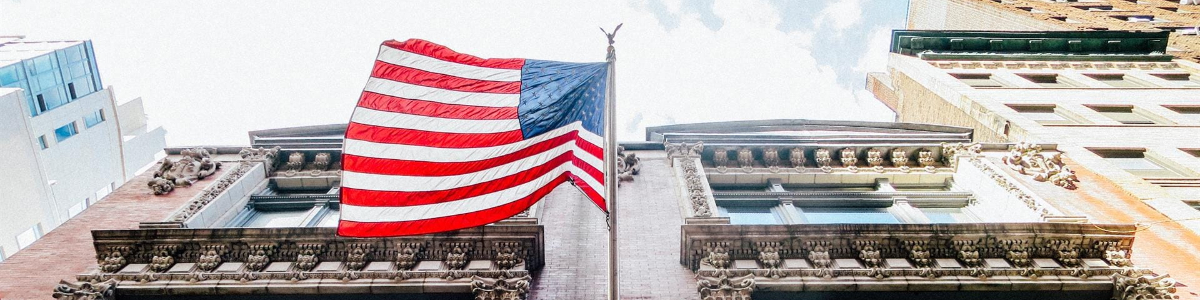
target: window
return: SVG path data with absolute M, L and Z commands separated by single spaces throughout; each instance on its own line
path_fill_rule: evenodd
M 1164 105 L 1162 106 L 1178 113 L 1188 115 L 1200 115 L 1200 105 Z
M 1112 87 L 1130 88 L 1149 87 L 1150 85 L 1144 82 L 1131 78 L 1122 74 L 1089 74 L 1087 76 Z
M 43 236 L 41 231 L 40 224 L 37 224 L 23 232 L 16 237 L 19 249 L 24 249 L 31 245 L 37 240 Z
M 1040 124 L 1048 125 L 1059 124 L 1075 124 L 1080 123 L 1066 117 L 1058 112 L 1055 105 L 1051 104 L 1043 105 L 1035 105 L 1008 105 L 1008 106 L 1024 116 Z
M 86 128 L 90 128 L 106 120 L 105 119 L 102 109 L 94 112 L 84 117 L 85 125 Z
M 781 218 L 773 212 L 771 207 L 767 206 L 732 206 L 734 207 L 719 206 L 718 209 L 722 215 L 730 218 L 730 224 L 743 225 L 755 225 L 778 224 L 783 223 Z
M 1030 81 L 1038 84 L 1043 87 L 1054 87 L 1058 88 L 1069 87 L 1073 87 L 1077 86 L 1077 85 L 1069 81 L 1062 80 L 1062 78 L 1056 74 L 1022 74 L 1018 75 Z
M 960 208 L 921 208 L 920 211 L 929 219 L 931 223 L 961 223 L 978 222 L 972 217 Z
M 1127 15 L 1125 16 L 1111 16 L 1114 18 L 1122 20 L 1129 22 L 1149 22 L 1154 23 L 1165 22 L 1169 22 L 1171 21 L 1152 15 Z
M 1092 149 L 1092 151 L 1114 165 L 1134 175 L 1145 178 L 1162 178 L 1183 177 L 1182 174 L 1166 167 L 1146 157 L 1144 150 L 1136 149 Z
M 40 148 L 42 149 L 46 149 L 50 147 L 49 146 L 45 135 L 41 135 L 43 136 L 39 136 L 37 140 L 38 140 Z
M 326 193 L 337 188 L 325 190 L 285 191 L 277 190 L 272 181 L 270 187 L 250 197 L 246 207 L 224 227 L 265 228 L 296 227 L 336 227 L 339 219 L 338 200 L 340 195 L 336 193 Z
M 1157 123 L 1141 113 L 1135 112 L 1133 106 L 1110 105 L 1098 106 L 1088 106 L 1092 109 L 1107 117 L 1123 124 L 1155 124 Z
M 85 210 L 90 202 L 90 199 L 85 198 L 84 200 L 74 205 L 68 209 L 68 214 L 69 218 L 72 218 L 80 213 Z
M 1174 73 L 1170 74 L 1151 74 L 1154 76 L 1161 78 L 1170 82 L 1178 85 L 1182 87 L 1200 87 L 1200 83 L 1192 79 L 1190 74 L 1181 74 Z
M 831 224 L 840 223 L 863 224 L 898 224 L 902 222 L 898 219 L 885 208 L 849 208 L 812 207 L 808 208 L 797 208 L 808 223 L 817 224 Z
M 68 91 L 70 99 L 72 99 L 73 100 L 78 98 L 76 92 L 74 85 L 74 83 L 68 83 Z
M 969 86 L 979 88 L 992 88 L 1005 87 L 1002 83 L 992 78 L 992 74 L 950 74 Z
M 57 142 L 61 142 L 79 133 L 76 126 L 73 122 L 65 125 L 55 130 L 55 135 Z

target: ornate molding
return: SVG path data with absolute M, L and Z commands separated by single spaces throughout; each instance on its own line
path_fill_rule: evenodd
M 1003 158 L 1003 162 L 1015 171 L 1023 175 L 1031 175 L 1035 181 L 1044 182 L 1048 182 L 1067 189 L 1074 189 L 1078 187 L 1074 183 L 1079 181 L 1072 170 L 1063 163 L 1062 158 L 1062 153 L 1057 152 L 1048 156 L 1042 153 L 1042 149 L 1040 145 L 1022 142 L 1009 147 L 1009 153 Z
M 1166 274 L 1157 276 L 1150 274 L 1114 274 L 1112 277 L 1114 287 L 1112 299 L 1117 300 L 1140 300 L 1163 299 L 1180 299 L 1176 294 L 1175 280 L 1170 278 L 1170 275 Z
M 714 215 L 713 208 L 709 206 L 710 195 L 706 181 L 703 177 L 705 177 L 704 170 L 700 168 L 697 162 L 698 158 L 681 158 L 679 167 L 682 173 L 685 186 L 687 192 L 686 196 L 690 204 L 693 216 L 698 217 L 710 217 Z
M 221 168 L 221 163 L 211 160 L 210 152 L 204 148 L 182 149 L 180 159 L 172 162 L 169 158 L 164 158 L 159 165 L 159 169 L 154 172 L 153 177 L 147 184 L 154 195 L 164 195 L 170 193 L 177 187 L 187 187 L 217 172 Z
M 616 155 L 618 186 L 620 181 L 634 181 L 634 176 L 639 174 L 641 169 L 640 160 L 635 153 L 626 153 L 626 152 L 623 146 L 619 146 Z
M 973 157 L 968 160 L 972 165 L 979 169 L 984 175 L 989 177 L 995 181 L 998 185 L 1023 203 L 1030 209 L 1039 214 L 1043 220 L 1049 217 L 1055 216 L 1050 207 L 1046 205 L 1041 201 L 1037 200 L 1033 195 L 1026 193 L 1024 189 L 1020 188 L 1018 184 L 1010 179 L 1006 174 L 994 168 L 982 158 L 978 157 Z
M 171 221 L 178 222 L 185 222 L 205 207 L 209 203 L 215 199 L 252 169 L 255 162 L 243 161 L 238 163 L 237 167 L 225 173 L 216 181 L 212 183 L 197 195 L 190 200 L 183 209 L 168 219 Z
M 110 279 L 106 281 L 93 283 L 89 282 L 74 283 L 63 280 L 56 286 L 52 294 L 52 298 L 63 300 L 111 300 L 115 299 L 115 288 L 117 284 L 116 280 Z
M 472 276 L 471 285 L 472 291 L 475 295 L 474 300 L 521 300 L 525 299 L 530 287 L 531 277 L 527 275 L 516 278 L 488 278 L 476 276 Z
M 756 284 L 755 279 L 753 274 L 748 274 L 736 277 L 731 277 L 723 272 L 714 276 L 697 276 L 698 291 L 702 300 L 750 300 Z

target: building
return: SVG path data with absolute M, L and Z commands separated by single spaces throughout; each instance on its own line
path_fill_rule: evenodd
M 1069 13 L 1073 18 L 1111 22 L 1119 12 L 1141 9 L 1158 11 L 1169 20 L 1196 20 L 1194 16 L 1172 13 L 1200 8 L 1163 1 L 1097 1 L 1085 3 L 1038 3 L 1025 1 L 913 1 L 909 26 L 934 30 L 902 30 L 894 32 L 887 74 L 869 74 L 867 84 L 877 97 L 897 113 L 897 121 L 952 125 L 974 128 L 976 141 L 1005 142 L 1057 142 L 1067 166 L 1078 173 L 1096 174 L 1099 179 L 1078 184 L 1078 189 L 1059 193 L 1059 208 L 1111 222 L 1139 223 L 1142 251 L 1162 251 L 1160 255 L 1148 257 L 1138 264 L 1175 275 L 1182 284 L 1200 283 L 1200 250 L 1190 246 L 1200 243 L 1200 164 L 1200 126 L 1200 66 L 1192 56 L 1176 57 L 1171 54 L 1194 55 L 1195 36 L 1170 31 L 1020 31 L 1014 32 L 970 31 L 988 29 L 1025 30 L 1054 30 L 1059 23 L 1057 18 L 1032 18 L 1022 5 L 1031 4 L 1039 13 L 1049 11 Z M 1094 5 L 1113 12 L 1088 11 Z M 1110 192 L 1101 181 L 1117 186 Z M 923 11 L 944 9 L 942 13 Z
M 954 299 L 959 297 L 1097 299 L 1171 296 L 1170 279 L 1133 264 L 1159 252 L 1135 251 L 1133 224 L 1099 221 L 1059 209 L 1048 195 L 1066 189 L 1019 173 L 1059 174 L 1061 164 L 1027 166 L 1020 161 L 1055 160 L 1060 152 L 1054 144 L 974 143 L 971 128 L 900 123 L 792 120 L 773 120 L 675 125 L 647 129 L 647 142 L 624 143 L 625 180 L 620 187 L 620 288 L 624 299 L 856 299 L 864 297 Z M 491 225 L 447 233 L 407 237 L 364 239 L 335 237 L 332 221 L 337 217 L 341 143 L 345 124 L 252 131 L 248 148 L 214 147 L 169 150 L 165 166 L 139 175 L 106 199 L 0 265 L 0 298 L 37 299 L 54 295 L 59 299 L 195 299 L 279 297 L 306 299 L 604 299 L 606 290 L 607 231 L 605 216 L 570 185 L 561 186 L 523 214 Z M 1027 151 L 1009 152 L 1014 145 Z M 189 184 L 166 179 L 185 178 Z
M 0 180 L 0 260 L 13 255 L 106 196 L 155 160 L 155 156 L 165 146 L 164 131 L 161 127 L 147 125 L 140 98 L 119 105 L 115 99 L 112 88 L 103 86 L 96 67 L 91 41 L 33 41 L 18 37 L 0 37 L 0 142 L 0 150 L 5 154 L 0 161 L 8 170 Z
M 1100 31 L 1111 30 L 1134 31 L 1162 31 L 1171 33 L 1167 53 L 1184 60 L 1200 63 L 1200 6 L 1192 0 L 1043 0 L 911 0 L 907 28 L 915 30 L 992 30 L 1015 31 Z

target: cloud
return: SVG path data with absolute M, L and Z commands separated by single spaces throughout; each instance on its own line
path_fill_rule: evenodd
M 517 57 L 569 61 L 603 61 L 606 41 L 595 27 L 625 23 L 617 37 L 617 83 L 619 140 L 643 140 L 645 127 L 682 123 L 776 118 L 859 119 L 870 117 L 858 112 L 865 98 L 850 88 L 839 85 L 832 67 L 820 65 L 812 56 L 813 30 L 778 31 L 782 13 L 763 0 L 713 0 L 711 11 L 689 12 L 691 2 L 663 1 L 662 10 L 680 16 L 676 27 L 667 29 L 643 1 L 589 1 L 481 2 L 440 1 L 401 3 L 387 1 L 346 3 L 317 1 L 296 3 L 236 2 L 203 3 L 128 0 L 100 3 L 78 0 L 0 3 L 0 34 L 28 34 L 31 39 L 93 39 L 104 84 L 114 85 L 121 100 L 143 96 L 149 116 L 167 128 L 169 145 L 246 144 L 246 131 L 282 127 L 346 122 L 361 91 L 380 42 L 387 39 L 425 38 L 467 53 L 488 57 Z M 87 14 L 60 14 L 67 7 Z
M 813 20 L 814 27 L 819 28 L 825 27 L 833 29 L 835 31 L 841 31 L 849 28 L 861 22 L 862 21 L 863 11 L 861 5 L 861 0 L 837 0 L 839 1 L 829 3 Z
M 853 68 L 854 71 L 862 73 L 871 72 L 881 72 L 885 71 L 890 50 L 891 36 L 891 29 L 884 27 L 876 27 L 871 32 L 867 41 L 866 50 Z

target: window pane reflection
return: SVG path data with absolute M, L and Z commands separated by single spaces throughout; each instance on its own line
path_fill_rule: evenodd
M 885 208 L 807 208 L 799 209 L 808 223 L 819 224 L 849 223 L 856 224 L 897 224 L 902 223 Z
M 286 210 L 284 211 L 258 211 L 247 221 L 243 227 L 271 228 L 286 227 L 300 227 L 309 210 Z

